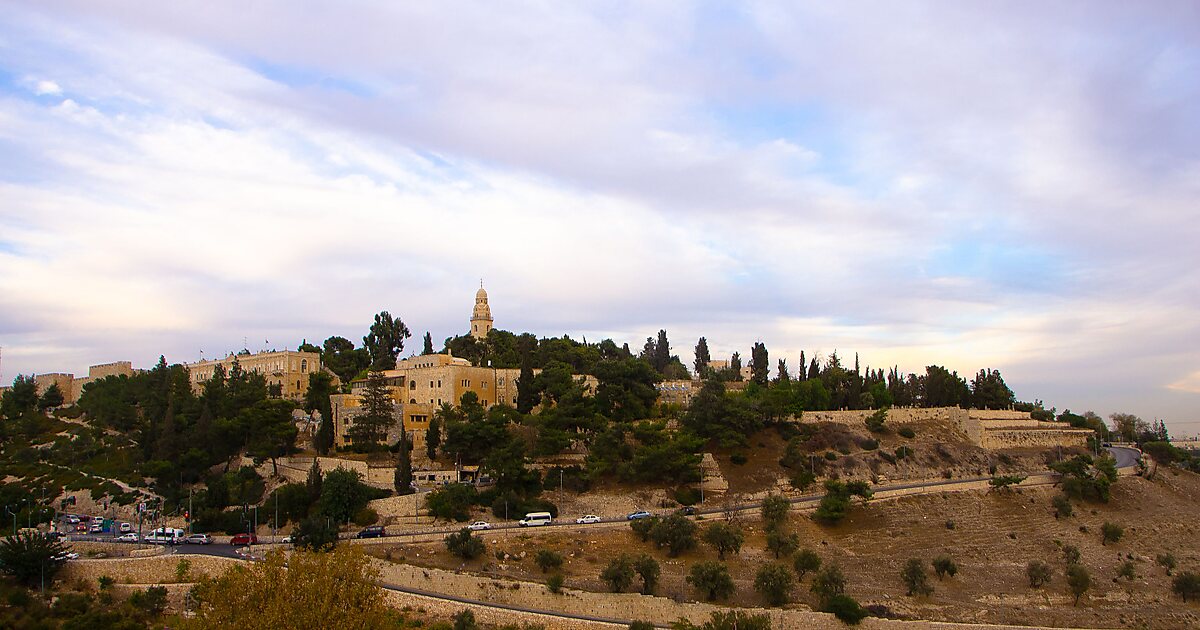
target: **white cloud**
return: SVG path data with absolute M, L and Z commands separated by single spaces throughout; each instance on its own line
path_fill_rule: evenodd
M 39 80 L 34 87 L 34 93 L 38 95 L 58 95 L 62 93 L 62 89 L 56 82 L 48 80 Z

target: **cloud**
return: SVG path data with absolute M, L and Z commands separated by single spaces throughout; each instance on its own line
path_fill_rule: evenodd
M 754 2 L 740 7 L 676 5 L 385 6 L 355 3 L 297 13 L 289 4 L 122 7 L 67 1 L 12 7 L 0 33 L 0 76 L 37 77 L 0 92 L 0 332 L 9 370 L 54 371 L 118 358 L 179 360 L 240 347 L 242 339 L 360 338 L 373 313 L 385 308 L 438 339 L 465 331 L 474 286 L 485 279 L 499 327 L 547 334 L 610 335 L 633 346 L 665 327 L 685 360 L 699 335 L 725 355 L 763 339 L 775 358 L 859 351 L 865 364 L 917 371 L 934 362 L 968 375 L 982 367 L 1000 368 L 1020 396 L 1079 409 L 1101 405 L 1148 414 L 1189 414 L 1196 392 L 1163 386 L 1194 370 L 1200 297 L 1198 266 L 1200 154 L 1195 10 L 1182 5 L 1051 7 L 1035 15 L 1011 8 Z

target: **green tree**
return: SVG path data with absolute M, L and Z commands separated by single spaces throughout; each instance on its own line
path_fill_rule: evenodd
M 857 601 L 843 594 L 839 594 L 831 597 L 822 604 L 822 611 L 833 614 L 840 620 L 849 625 L 856 625 L 870 614 Z
M 1170 553 L 1156 555 L 1156 563 L 1163 567 L 1166 571 L 1166 575 L 1170 576 L 1177 565 L 1175 556 Z
M 735 586 L 726 566 L 720 561 L 703 561 L 693 565 L 686 579 L 687 583 L 691 585 L 698 591 L 704 593 L 707 601 L 712 601 L 729 597 L 735 591 Z
M 1015 402 L 1015 396 L 1005 383 L 998 370 L 985 369 L 978 372 L 971 384 L 970 402 L 971 406 L 977 409 L 1011 409 Z
M 992 478 L 989 482 L 992 489 L 1001 490 L 1009 489 L 1012 486 L 1018 485 L 1025 480 L 1028 476 L 1020 475 L 1000 475 Z
M 436 459 L 437 450 L 441 442 L 441 422 L 436 416 L 430 420 L 426 435 L 426 449 L 427 457 L 431 460 Z
M 430 332 L 427 331 L 424 336 L 424 340 L 423 346 L 422 355 L 429 355 L 434 354 L 433 344 Z
M 365 348 L 356 348 L 350 340 L 337 336 L 331 336 L 323 342 L 321 359 L 324 366 L 337 375 L 343 384 L 348 384 L 371 364 L 371 355 Z
M 544 574 L 551 568 L 557 569 L 561 567 L 563 563 L 563 558 L 561 554 L 549 549 L 539 549 L 535 555 L 535 563 Z
M 595 400 L 600 412 L 611 419 L 626 421 L 648 418 L 658 395 L 655 384 L 660 378 L 651 367 L 644 362 L 633 358 L 621 358 L 602 361 L 596 364 L 594 372 L 598 382 Z
M 1077 607 L 1080 597 L 1090 589 L 1091 583 L 1090 574 L 1086 568 L 1079 564 L 1072 564 L 1067 568 L 1066 575 L 1067 583 L 1070 591 L 1074 598 L 1074 605 Z
M 766 544 L 767 550 L 773 553 L 776 559 L 789 556 L 799 548 L 800 544 L 799 536 L 794 533 L 786 532 L 779 528 L 773 528 L 768 530 L 766 538 Z
M 706 378 L 710 369 L 708 364 L 711 362 L 711 358 L 706 338 L 700 337 L 695 347 L 694 352 L 695 359 L 694 362 L 695 374 L 697 378 Z
M 906 587 L 908 596 L 921 595 L 928 595 L 933 592 L 933 588 L 929 583 L 927 574 L 923 562 L 916 558 L 911 558 L 906 563 L 904 568 L 901 573 L 901 577 Z
M 857 495 L 866 500 L 873 496 L 869 486 L 862 482 L 853 482 L 847 484 L 838 480 L 827 480 L 825 484 L 826 492 L 813 515 L 814 520 L 828 524 L 836 524 L 844 518 L 851 507 L 850 500 L 851 496 Z
M 469 519 L 471 506 L 476 502 L 478 496 L 474 487 L 466 484 L 450 484 L 429 492 L 425 497 L 426 505 L 432 515 L 438 518 L 463 522 Z
M 649 533 L 649 538 L 658 548 L 667 547 L 669 557 L 676 557 L 681 553 L 694 547 L 696 543 L 695 537 L 697 526 L 694 522 L 679 513 L 674 513 L 664 519 L 658 520 L 652 527 Z
M 739 610 L 714 611 L 708 620 L 698 627 L 685 619 L 671 625 L 672 630 L 771 630 L 772 626 L 769 616 L 765 614 L 755 615 Z M 650 624 L 643 628 L 639 628 L 636 630 L 648 630 L 654 626 Z M 634 630 L 632 625 L 630 630 Z
M 822 562 L 820 557 L 816 553 L 810 549 L 800 549 L 794 556 L 793 563 L 793 567 L 799 579 L 803 579 L 808 572 L 816 572 L 820 567 Z
M 0 414 L 11 420 L 19 417 L 29 411 L 36 409 L 39 401 L 35 380 L 32 375 L 26 376 L 18 374 L 14 379 L 10 388 L 4 391 L 0 398 Z
M 943 367 L 932 365 L 926 367 L 926 373 L 923 380 L 924 392 L 922 407 L 957 407 L 970 404 L 970 392 L 966 382 L 954 372 L 949 371 Z
M 393 318 L 388 311 L 383 311 L 375 316 L 375 320 L 370 329 L 368 335 L 363 338 L 363 344 L 370 356 L 371 361 L 370 366 L 373 371 L 391 370 L 395 368 L 397 356 L 401 353 L 404 347 L 404 340 L 412 336 L 409 330 L 400 318 Z
M 774 529 L 782 526 L 786 521 L 788 513 L 790 509 L 790 504 L 783 495 L 769 494 L 763 500 L 761 510 L 762 517 L 767 529 Z
M 752 346 L 751 359 L 751 381 L 764 386 L 768 383 L 769 363 L 768 351 L 762 342 L 757 342 Z
M 1065 495 L 1060 494 L 1055 496 L 1051 501 L 1052 505 L 1055 509 L 1055 518 L 1063 518 L 1070 517 L 1073 512 L 1073 508 L 1069 498 Z
M 470 529 L 464 527 L 457 532 L 447 536 L 445 540 L 445 545 L 448 551 L 453 554 L 466 560 L 470 560 L 480 556 L 486 551 L 485 543 L 477 537 L 475 537 Z
M 39 533 L 31 532 L 22 532 L 14 536 L 6 537 L 0 544 L 0 570 L 9 575 L 22 584 L 33 587 L 43 580 L 51 582 L 65 562 L 66 547 L 56 540 L 51 540 Z
M 295 451 L 295 441 L 298 431 L 292 419 L 293 402 L 284 400 L 264 400 L 242 411 L 238 420 L 241 425 L 247 428 L 250 436 L 246 445 L 248 453 L 258 461 L 271 460 L 274 475 L 278 475 L 277 459 L 288 455 Z
M 767 602 L 771 606 L 779 606 L 789 602 L 789 593 L 794 584 L 794 575 L 789 567 L 781 563 L 769 563 L 764 565 L 757 571 L 754 583 L 754 588 Z
M 614 559 L 604 568 L 600 574 L 600 579 L 606 583 L 612 592 L 622 592 L 628 588 L 632 583 L 635 573 L 632 561 L 627 554 L 622 554 Z
M 327 551 L 336 545 L 338 538 L 338 528 L 331 518 L 318 515 L 314 515 L 301 521 L 291 534 L 294 548 L 311 551 Z
M 415 491 L 412 486 L 413 478 L 411 459 L 411 445 L 402 426 L 396 457 L 396 465 L 394 473 L 394 489 L 398 495 L 406 495 L 411 494 Z
M 1038 588 L 1051 582 L 1053 572 L 1048 564 L 1039 560 L 1034 560 L 1027 564 L 1026 573 L 1029 583 L 1032 588 Z
M 884 407 L 877 410 L 864 420 L 868 430 L 874 433 L 883 433 L 887 432 L 887 428 L 885 424 L 889 409 Z
M 1169 465 L 1177 461 L 1185 459 L 1184 454 L 1178 449 L 1165 441 L 1155 441 L 1143 443 L 1141 447 L 1144 453 L 1149 456 L 1154 465 L 1147 479 L 1153 479 L 1160 465 Z
M 64 402 L 64 397 L 62 392 L 57 383 L 52 383 L 41 396 L 38 402 L 38 407 L 43 410 L 62 406 Z
M 828 602 L 836 596 L 844 595 L 847 581 L 839 566 L 835 564 L 826 564 L 824 568 L 816 573 L 810 585 L 810 591 L 817 595 L 823 604 Z
M 330 396 L 336 392 L 333 382 L 333 378 L 329 373 L 322 371 L 315 371 L 309 374 L 309 381 L 303 404 L 303 408 L 310 413 L 318 412 L 321 418 L 319 427 L 314 437 L 314 447 L 319 455 L 326 455 L 332 448 L 334 439 L 333 418 Z
M 652 556 L 645 554 L 641 554 L 634 560 L 632 565 L 634 570 L 641 579 L 643 583 L 642 594 L 653 594 L 661 573 L 661 569 L 659 564 Z
M 1102 546 L 1106 546 L 1110 542 L 1114 543 L 1119 542 L 1123 535 L 1124 531 L 1120 525 L 1110 522 L 1105 522 L 1102 526 Z
M 348 523 L 356 512 L 366 506 L 368 499 L 367 488 L 362 482 L 362 477 L 359 472 L 338 467 L 324 475 L 318 506 L 319 513 L 330 518 L 336 523 Z
M 939 579 L 942 579 L 946 576 L 954 577 L 958 569 L 956 564 L 952 558 L 946 554 L 936 556 L 932 563 L 935 572 Z
M 375 444 L 385 439 L 389 429 L 395 421 L 394 412 L 394 404 L 387 390 L 385 378 L 381 372 L 373 371 L 368 376 L 362 395 L 362 412 L 353 418 L 352 423 L 347 430 L 347 434 L 355 444 Z
M 706 527 L 703 536 L 704 541 L 717 551 L 719 559 L 724 560 L 725 554 L 730 553 L 739 554 L 745 538 L 742 528 L 735 524 L 726 522 L 713 522 Z
M 1078 564 L 1081 560 L 1081 553 L 1078 547 L 1074 545 L 1067 545 L 1063 547 L 1063 558 L 1065 564 L 1070 565 Z
M 1191 598 L 1195 598 L 1200 595 L 1200 574 L 1188 571 L 1179 573 L 1172 581 L 1172 589 L 1174 593 L 1180 596 L 1185 603 Z
M 534 366 L 535 359 L 534 354 L 537 344 L 536 338 L 528 332 L 520 336 L 517 341 L 517 347 L 520 359 L 520 374 L 517 384 L 518 393 L 517 398 L 517 409 L 520 414 L 529 414 L 539 402 L 538 390 L 535 383 Z

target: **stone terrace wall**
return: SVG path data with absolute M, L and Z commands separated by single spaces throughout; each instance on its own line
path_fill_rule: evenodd
M 57 577 L 64 582 L 70 584 L 80 580 L 95 585 L 100 576 L 110 576 L 118 583 L 135 584 L 153 584 L 172 583 L 176 581 L 176 569 L 181 559 L 187 559 L 190 565 L 189 574 L 194 576 L 199 575 L 218 575 L 229 568 L 238 564 L 239 560 L 215 556 L 192 554 L 183 555 L 173 554 L 146 558 L 109 559 L 93 560 L 75 560 L 67 562 Z
M 1020 448 L 1025 447 L 1087 447 L 1087 438 L 1093 433 L 1089 430 L 1083 429 L 1057 428 L 1053 429 L 1021 429 L 1003 429 L 985 430 L 980 445 L 985 448 L 992 449 Z

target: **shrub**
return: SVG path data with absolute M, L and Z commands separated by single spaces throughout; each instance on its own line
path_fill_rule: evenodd
M 762 595 L 770 606 L 780 606 L 788 601 L 788 594 L 794 584 L 794 576 L 790 568 L 781 563 L 770 563 L 761 567 L 757 572 L 754 583 L 755 590 Z
M 843 622 L 849 625 L 856 625 L 868 615 L 867 611 L 854 599 L 843 594 L 838 594 L 825 601 L 822 607 L 822 611 L 830 613 Z
M 1067 545 L 1063 547 L 1063 556 L 1064 562 L 1068 565 L 1074 565 L 1079 563 L 1081 559 L 1081 554 L 1079 548 L 1073 545 Z
M 673 494 L 674 500 L 681 505 L 690 506 L 700 502 L 701 497 L 701 493 L 698 488 L 688 487 L 682 487 L 675 490 Z
M 913 455 L 914 453 L 913 449 L 909 447 L 905 446 L 901 446 L 894 450 L 895 458 L 898 460 L 904 459 Z
M 1176 560 L 1173 554 L 1168 553 L 1166 554 L 1159 554 L 1156 558 L 1156 562 L 1166 570 L 1166 573 L 1169 577 L 1176 566 Z
M 873 451 L 878 449 L 879 445 L 878 441 L 874 439 L 864 439 L 858 442 L 858 444 L 863 450 L 868 451 Z
M 949 555 L 942 555 L 935 558 L 932 563 L 935 572 L 940 580 L 947 575 L 951 577 L 955 576 L 957 572 L 957 565 Z
M 1102 526 L 1102 545 L 1106 545 L 1110 542 L 1117 543 L 1123 535 L 1123 528 L 1117 524 L 1109 522 L 1105 522 Z
M 550 593 L 560 594 L 564 581 L 564 577 L 560 574 L 557 573 L 550 576 L 547 580 L 547 587 Z
M 1185 571 L 1176 576 L 1172 582 L 1172 588 L 1173 592 L 1181 597 L 1186 604 L 1189 598 L 1195 598 L 1200 595 L 1200 574 L 1194 573 L 1189 571 Z
M 1039 588 L 1044 585 L 1050 583 L 1052 576 L 1052 571 L 1049 565 L 1044 562 L 1037 560 L 1033 560 L 1027 565 L 1026 574 L 1031 588 Z
M 1024 475 L 1004 475 L 994 477 L 988 482 L 993 489 L 1000 490 L 1008 489 L 1012 486 L 1018 485 L 1028 477 Z
M 950 530 L 954 530 L 956 527 L 956 523 L 952 519 L 948 519 L 945 523 L 945 525 L 946 529 Z
M 468 609 L 464 609 L 454 616 L 453 630 L 477 630 L 479 627 L 474 616 L 473 612 Z
M 600 573 L 600 579 L 606 583 L 612 592 L 621 592 L 627 589 L 632 583 L 635 571 L 631 561 L 628 555 L 623 554 L 618 557 L 613 559 Z
M 377 523 L 379 519 L 378 513 L 374 510 L 370 508 L 363 508 L 355 513 L 353 518 L 353 522 L 360 527 L 365 527 Z
M 1134 564 L 1132 560 L 1127 560 L 1122 563 L 1116 576 L 1125 578 L 1130 581 L 1134 580 L 1136 577 L 1136 573 Z
M 448 535 L 445 540 L 445 544 L 448 551 L 455 555 L 467 560 L 471 560 L 484 554 L 486 550 L 485 543 L 480 539 L 474 536 L 471 530 L 464 527 L 459 532 Z
M 746 454 L 741 452 L 736 452 L 731 454 L 730 459 L 731 463 L 735 465 L 743 465 L 748 462 L 748 458 Z
M 718 561 L 704 561 L 693 565 L 686 579 L 687 583 L 691 585 L 697 590 L 705 594 L 706 600 L 712 601 L 729 597 L 735 591 L 735 586 L 726 566 Z
M 761 508 L 761 514 L 766 527 L 770 530 L 781 525 L 786 521 L 788 513 L 790 509 L 790 504 L 783 495 L 770 494 L 764 498 Z
M 865 419 L 865 424 L 869 431 L 876 433 L 884 433 L 888 430 L 885 424 L 888 412 L 886 407 L 877 410 Z
M 824 454 L 824 458 L 829 461 L 835 461 L 838 459 L 838 455 L 832 451 L 828 451 Z
M 900 436 L 909 439 L 915 438 L 915 431 L 909 426 L 905 426 L 900 428 L 897 432 Z
M 153 586 L 144 591 L 136 591 L 129 597 L 128 601 L 133 607 L 141 610 L 152 616 L 158 616 L 165 610 L 167 603 L 167 591 L 165 587 L 159 586 Z
M 1073 564 L 1068 567 L 1066 574 L 1067 583 L 1071 593 L 1074 597 L 1074 605 L 1078 605 L 1079 598 L 1090 588 L 1090 574 L 1086 568 L 1079 564 Z
M 1068 497 L 1065 495 L 1057 495 L 1051 500 L 1052 505 L 1055 509 L 1055 518 L 1066 518 L 1072 516 L 1073 512 L 1073 508 Z
M 914 558 L 910 558 L 901 573 L 901 577 L 906 587 L 908 596 L 921 595 L 929 595 L 934 591 L 928 581 L 928 577 L 923 563 L 920 559 Z
M 698 528 L 694 522 L 681 514 L 676 513 L 658 521 L 650 529 L 649 538 L 658 548 L 667 547 L 669 556 L 674 557 L 696 546 L 695 534 Z
M 661 518 L 657 516 L 653 516 L 646 518 L 636 519 L 629 522 L 630 528 L 643 542 L 647 542 L 654 527 L 660 522 Z
M 189 559 L 185 558 L 180 558 L 175 567 L 175 582 L 186 582 L 191 568 L 191 563 Z
M 548 569 L 561 567 L 563 563 L 563 559 L 562 555 L 554 551 L 546 549 L 539 549 L 535 556 L 535 562 L 544 574 Z
M 628 630 L 655 630 L 656 627 L 653 622 L 647 621 L 639 621 L 632 621 L 628 627 Z

